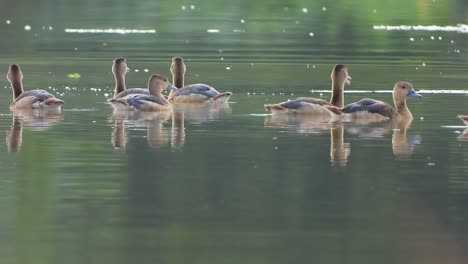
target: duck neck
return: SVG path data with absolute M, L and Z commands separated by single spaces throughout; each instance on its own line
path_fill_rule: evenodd
M 344 83 L 338 83 L 333 80 L 332 83 L 332 94 L 330 102 L 331 105 L 341 108 L 344 106 L 344 98 L 343 93 L 344 87 Z
M 157 86 L 155 87 L 150 87 L 149 89 L 149 93 L 153 96 L 159 98 L 168 104 L 169 103 L 167 99 L 162 95 L 162 87 Z
M 179 73 L 173 74 L 173 85 L 179 89 L 183 87 L 184 87 L 184 74 L 181 73 L 181 72 L 177 72 Z M 168 97 L 171 98 L 176 94 L 174 93 L 178 90 L 171 90 Z
M 23 91 L 23 86 L 21 80 L 13 80 L 12 79 L 11 84 L 13 91 L 13 99 L 15 99 L 22 94 L 24 90 Z
M 125 81 L 125 75 L 120 75 L 116 74 L 114 75 L 115 79 L 115 87 L 114 96 L 115 96 L 121 92 L 125 91 L 126 90 Z
M 413 118 L 412 114 L 407 106 L 406 101 L 407 100 L 401 100 L 394 98 L 395 106 L 396 109 L 398 114 L 402 117 L 407 118 Z

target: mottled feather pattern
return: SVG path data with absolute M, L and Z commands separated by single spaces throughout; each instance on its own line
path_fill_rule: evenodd
M 343 109 L 344 114 L 354 114 L 362 112 L 367 112 L 373 114 L 378 114 L 389 118 L 396 114 L 395 110 L 389 105 L 387 103 L 380 101 L 368 98 L 366 98 L 357 102 L 346 105 Z
M 114 99 L 122 98 L 132 94 L 143 94 L 148 95 L 149 93 L 148 89 L 142 88 L 131 88 L 133 89 L 128 89 L 121 92 L 114 97 Z
M 211 98 L 219 94 L 220 93 L 213 88 L 213 87 L 203 84 L 193 84 L 184 87 L 180 89 L 175 92 L 175 96 L 187 96 L 193 94 L 198 94 L 208 97 L 206 98 Z
M 126 97 L 127 104 L 134 107 L 135 109 L 142 110 L 145 102 L 152 102 L 163 106 L 168 105 L 167 101 L 166 101 L 162 99 L 151 95 L 139 94 L 133 94 Z
M 48 92 L 44 90 L 30 90 L 32 91 L 28 91 L 24 92 L 16 98 L 13 100 L 12 104 L 14 104 L 20 100 L 26 97 L 30 96 L 35 97 L 35 100 L 33 101 L 43 101 L 54 96 Z

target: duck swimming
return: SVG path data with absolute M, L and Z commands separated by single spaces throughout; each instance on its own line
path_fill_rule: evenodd
M 11 84 L 13 92 L 13 100 L 10 106 L 10 110 L 31 109 L 60 110 L 64 102 L 48 92 L 44 90 L 33 90 L 24 92 L 22 83 L 23 75 L 19 65 L 13 64 L 9 66 L 9 70 L 7 74 L 7 78 Z
M 422 96 L 415 91 L 413 86 L 410 82 L 400 81 L 394 85 L 393 94 L 394 108 L 385 102 L 367 98 L 361 100 L 347 105 L 342 109 L 344 114 L 354 120 L 358 119 L 366 120 L 372 122 L 377 122 L 390 119 L 401 118 L 412 120 L 413 118 L 412 114 L 407 106 L 406 101 L 408 97 L 422 98 Z
M 145 111 L 166 111 L 171 110 L 171 105 L 167 99 L 161 94 L 162 90 L 167 89 L 178 89 L 171 84 L 165 76 L 157 74 L 154 74 L 149 78 L 148 85 L 149 94 L 144 94 L 132 93 L 122 97 L 110 99 L 109 102 L 111 103 L 115 110 L 119 110 L 130 111 L 134 110 Z
M 120 98 L 124 97 L 130 94 L 149 94 L 149 93 L 148 89 L 140 88 L 136 88 L 126 89 L 125 78 L 127 71 L 128 73 L 128 68 L 127 63 L 125 58 L 121 57 L 116 59 L 115 59 L 112 67 L 112 71 L 114 75 L 115 81 L 115 86 L 114 95 L 113 99 Z
M 468 126 L 468 115 L 458 115 L 457 117 L 462 120 L 465 124 L 466 125 Z
M 274 114 L 295 114 L 320 115 L 326 117 L 330 117 L 335 115 L 339 115 L 342 113 L 341 109 L 344 104 L 344 86 L 351 84 L 351 78 L 348 73 L 348 65 L 338 64 L 333 69 L 331 74 L 332 84 L 332 95 L 329 103 L 322 99 L 302 97 L 277 104 L 265 104 L 264 106 L 267 111 L 270 111 Z
M 173 83 L 179 89 L 171 91 L 168 98 L 171 103 L 212 103 L 223 104 L 227 102 L 232 94 L 231 92 L 225 92 L 221 93 L 212 87 L 208 85 L 204 84 L 193 84 L 184 86 L 184 80 L 186 69 L 183 59 L 180 57 L 173 57 L 171 67 L 170 69 L 173 76 Z

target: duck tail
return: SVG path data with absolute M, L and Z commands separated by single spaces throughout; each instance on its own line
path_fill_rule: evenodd
M 227 102 L 232 94 L 232 92 L 222 92 L 224 93 L 219 93 L 219 94 L 213 97 L 214 102 L 219 103 L 227 103 Z
M 61 100 L 54 97 L 49 97 L 51 98 L 48 98 L 42 102 L 46 105 L 50 105 L 48 106 L 55 105 L 63 105 L 64 103 L 65 102 Z
M 457 115 L 457 117 L 463 121 L 467 126 L 468 124 L 468 115 Z
M 264 106 L 265 110 L 272 112 L 277 111 L 283 111 L 287 109 L 287 108 L 283 106 L 280 104 L 265 104 Z
M 127 101 L 120 98 L 114 99 L 116 98 L 112 98 L 107 101 L 112 104 L 117 104 L 121 105 L 128 106 L 128 102 Z

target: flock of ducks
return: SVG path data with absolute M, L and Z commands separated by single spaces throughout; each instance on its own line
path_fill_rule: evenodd
M 263 108 L 275 115 L 314 116 L 319 121 L 345 120 L 359 122 L 363 120 L 367 122 L 380 122 L 386 120 L 412 120 L 413 116 L 406 103 L 408 97 L 423 98 L 415 90 L 412 84 L 401 80 L 395 84 L 393 90 L 393 97 L 394 107 L 382 101 L 367 98 L 344 106 L 344 87 L 350 84 L 352 79 L 349 74 L 347 65 L 339 64 L 333 68 L 331 75 L 332 85 L 331 98 L 329 102 L 318 98 L 302 97 L 275 104 L 265 104 Z M 166 76 L 158 74 L 151 75 L 146 89 L 140 88 L 126 88 L 125 77 L 128 70 L 126 58 L 115 58 L 112 68 L 115 80 L 115 89 L 113 97 L 108 101 L 115 111 L 130 111 L 153 112 L 171 111 L 173 104 L 195 104 L 208 105 L 227 104 L 232 92 L 219 92 L 211 86 L 204 84 L 195 84 L 185 85 L 184 78 L 186 71 L 186 66 L 182 57 L 174 57 L 170 68 L 173 79 L 171 84 Z M 19 66 L 14 64 L 9 67 L 7 76 L 13 91 L 13 100 L 10 106 L 11 111 L 30 109 L 60 110 L 65 102 L 44 90 L 38 90 L 24 91 L 22 81 L 23 75 Z M 468 116 L 461 115 L 458 117 L 468 124 Z M 171 91 L 167 97 L 162 94 L 163 89 Z
M 330 102 L 319 98 L 302 97 L 275 104 L 265 104 L 264 108 L 272 113 L 265 120 L 265 127 L 295 128 L 299 133 L 304 133 L 330 131 L 330 160 L 334 166 L 345 167 L 350 153 L 350 144 L 344 142 L 344 127 L 341 121 L 348 122 L 346 126 L 348 133 L 357 134 L 361 137 L 380 137 L 392 131 L 392 147 L 395 157 L 406 158 L 412 155 L 415 141 L 406 132 L 411 124 L 413 117 L 407 105 L 407 97 L 421 98 L 411 83 L 402 81 L 395 83 L 393 90 L 393 106 L 382 101 L 366 98 L 354 103 L 344 105 L 344 90 L 346 85 L 350 85 L 352 80 L 347 65 L 339 64 L 334 66 L 331 73 L 332 89 Z M 185 85 L 186 66 L 182 58 L 174 57 L 171 64 L 172 84 L 164 75 L 156 74 L 150 75 L 147 88 L 127 88 L 125 78 L 128 70 L 126 58 L 118 58 L 113 61 L 112 70 L 115 80 L 115 87 L 113 97 L 107 100 L 114 110 L 112 117 L 115 122 L 112 133 L 112 143 L 115 150 L 124 151 L 127 145 L 126 126 L 147 125 L 147 140 L 150 147 L 160 147 L 169 144 L 175 149 L 183 147 L 185 140 L 184 119 L 202 121 L 214 114 L 225 115 L 230 109 L 228 103 L 232 92 L 219 92 L 207 84 L 195 84 Z M 19 152 L 22 142 L 23 121 L 39 129 L 49 123 L 61 120 L 61 109 L 65 102 L 44 90 L 36 90 L 24 91 L 22 82 L 23 76 L 19 65 L 10 65 L 7 76 L 13 91 L 13 99 L 10 108 L 14 115 L 12 128 L 6 139 L 9 152 Z M 162 125 L 170 118 L 172 119 L 172 127 L 170 133 Z M 31 110 L 42 112 L 42 119 L 37 119 L 30 115 Z M 468 116 L 459 116 L 468 126 Z M 162 94 L 163 89 L 171 92 L 166 96 Z
M 164 75 L 154 74 L 149 78 L 147 89 L 139 88 L 126 89 L 125 76 L 128 70 L 126 58 L 115 58 L 112 68 L 116 84 L 113 98 L 107 100 L 116 111 L 145 111 L 150 112 L 171 110 L 173 104 L 187 103 L 196 104 L 226 104 L 233 93 L 229 92 L 221 93 L 209 85 L 199 84 L 184 85 L 184 79 L 186 67 L 182 58 L 174 56 L 170 69 L 173 76 L 173 85 Z M 423 97 L 415 91 L 411 83 L 400 81 L 395 84 L 393 94 L 394 108 L 385 102 L 367 98 L 344 106 L 344 86 L 350 84 L 352 79 L 349 75 L 347 65 L 337 64 L 331 73 L 332 85 L 332 95 L 329 102 L 322 99 L 303 97 L 276 104 L 267 104 L 263 107 L 274 114 L 313 115 L 335 118 L 345 117 L 351 119 L 371 118 L 377 121 L 398 118 L 412 118 L 412 115 L 406 104 L 406 98 L 411 97 Z M 13 101 L 9 108 L 13 111 L 20 109 L 61 109 L 64 102 L 45 90 L 33 90 L 25 92 L 22 83 L 23 75 L 18 65 L 14 64 L 9 67 L 7 76 L 13 91 Z M 166 98 L 161 92 L 166 89 L 171 91 Z

